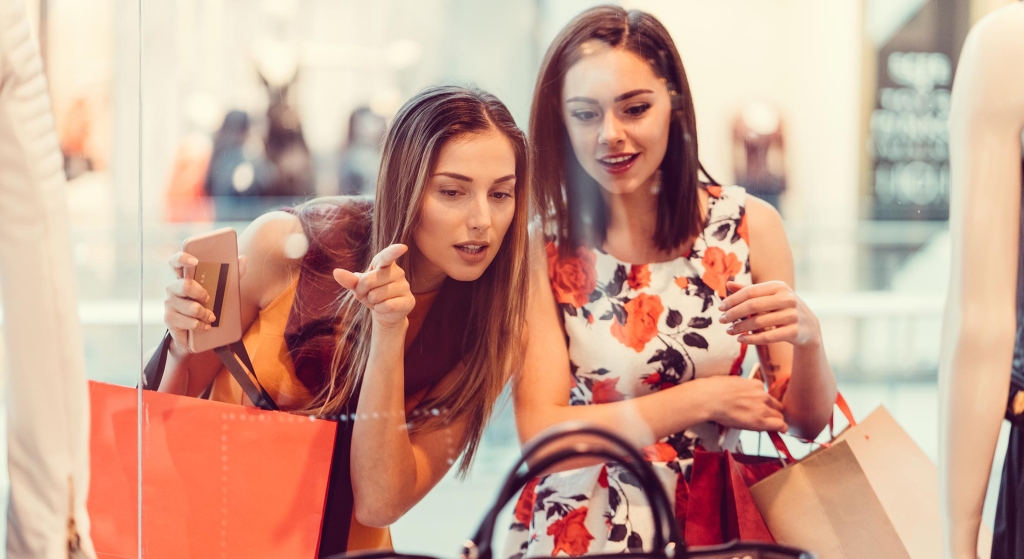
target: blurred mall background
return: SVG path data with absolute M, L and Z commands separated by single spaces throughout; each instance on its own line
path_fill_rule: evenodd
M 476 84 L 501 96 L 525 129 L 536 71 L 549 40 L 572 16 L 597 2 L 578 0 L 164 0 L 140 3 L 136 0 L 27 0 L 43 50 L 68 177 L 74 247 L 90 378 L 135 386 L 143 354 L 160 339 L 163 289 L 172 276 L 165 262 L 187 236 L 228 224 L 241 230 L 257 213 L 315 195 L 372 191 L 382 128 L 406 98 L 426 85 L 447 82 Z M 1010 0 L 647 0 L 620 4 L 651 11 L 671 30 L 687 70 L 696 108 L 702 162 L 719 182 L 743 184 L 781 209 L 796 257 L 797 290 L 820 316 L 828 354 L 844 391 L 859 416 L 884 403 L 931 457 L 937 454 L 936 373 L 940 322 L 949 265 L 947 227 L 949 181 L 946 116 L 960 46 L 972 22 Z M 483 453 L 466 483 L 448 479 L 393 529 L 397 548 L 448 554 L 472 530 L 518 450 L 508 406 L 491 426 Z M 218 169 L 217 180 L 206 181 L 209 168 Z

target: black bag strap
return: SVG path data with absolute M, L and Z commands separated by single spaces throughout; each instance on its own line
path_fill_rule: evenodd
M 632 445 L 617 435 L 594 425 L 574 422 L 559 425 L 538 436 L 526 446 L 499 493 L 496 503 L 490 510 L 471 541 L 467 542 L 463 551 L 463 559 L 491 559 L 493 534 L 499 513 L 510 500 L 534 478 L 555 465 L 573 458 L 584 457 L 596 457 L 621 466 L 635 478 L 649 501 L 656 526 L 653 543 L 654 549 L 646 556 L 653 557 L 687 557 L 686 546 L 676 523 L 673 508 L 665 490 L 652 467 Z M 551 450 L 552 446 L 566 438 L 579 436 L 584 435 L 602 440 L 603 445 L 579 442 L 538 457 L 542 452 Z M 518 472 L 527 462 L 532 462 L 524 473 Z
M 172 339 L 169 331 L 166 331 L 156 352 L 152 355 L 143 372 L 143 388 L 150 390 L 158 390 L 166 364 L 167 357 Z
M 259 381 L 249 356 L 243 343 L 239 341 L 213 350 L 251 401 L 255 406 L 265 410 L 278 411 L 278 407 L 272 398 Z M 150 359 L 143 371 L 143 389 L 158 390 L 164 372 L 172 338 L 168 330 L 164 336 L 159 347 Z
M 244 345 L 240 341 L 232 344 L 213 349 L 217 355 L 242 389 L 255 406 L 265 410 L 278 411 L 278 407 L 259 381 Z
M 802 550 L 773 544 L 735 541 L 716 546 L 688 548 L 680 533 L 671 502 L 651 464 L 647 462 L 636 448 L 619 436 L 597 426 L 576 422 L 571 422 L 556 426 L 539 435 L 524 448 L 523 453 L 504 483 L 493 506 L 489 511 L 472 539 L 463 544 L 461 559 L 493 559 L 492 541 L 497 519 L 503 508 L 533 479 L 552 467 L 567 460 L 583 457 L 594 457 L 620 466 L 632 476 L 648 499 L 656 526 L 652 551 L 633 551 L 623 554 L 597 554 L 592 557 L 603 559 L 627 558 L 632 559 L 734 559 L 738 557 L 782 559 L 815 559 L 815 555 Z M 331 554 L 327 559 L 436 559 L 429 556 L 388 551 Z M 564 446 L 552 448 L 556 442 L 586 434 L 588 442 L 572 441 Z M 590 442 L 600 438 L 600 443 Z M 529 463 L 525 471 L 519 471 Z

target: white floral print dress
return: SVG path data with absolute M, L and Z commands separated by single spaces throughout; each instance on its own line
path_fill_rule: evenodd
M 565 322 L 572 378 L 570 405 L 589 405 L 632 399 L 696 378 L 739 373 L 746 348 L 725 332 L 727 325 L 718 322 L 720 301 L 726 296 L 726 280 L 751 283 L 744 188 L 736 186 L 724 187 L 710 186 L 707 223 L 688 254 L 671 261 L 639 265 L 622 262 L 598 249 L 579 248 L 573 258 L 560 258 L 553 243 L 547 244 L 551 286 Z M 613 465 L 596 465 L 536 478 L 524 490 L 517 503 L 504 557 L 511 558 L 624 552 L 646 546 L 654 535 L 650 509 L 636 482 L 625 470 Z M 718 451 L 720 430 L 716 424 L 704 424 L 666 438 L 644 449 L 677 506 L 685 511 L 686 485 L 677 481 L 688 472 L 695 446 Z M 636 421 L 638 430 L 647 428 L 637 417 L 623 417 L 623 422 Z

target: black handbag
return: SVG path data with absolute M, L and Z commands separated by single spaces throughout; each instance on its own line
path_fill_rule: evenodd
M 652 467 L 634 447 L 620 437 L 601 428 L 587 424 L 567 423 L 556 427 L 539 436 L 527 446 L 501 488 L 495 503 L 482 522 L 472 539 L 464 543 L 460 559 L 494 559 L 492 539 L 500 512 L 531 480 L 557 464 L 580 457 L 592 457 L 620 465 L 635 477 L 650 503 L 656 529 L 650 551 L 632 551 L 625 553 L 587 555 L 607 559 L 815 559 L 814 555 L 805 551 L 772 544 L 736 542 L 711 547 L 687 548 L 678 528 L 670 500 Z M 328 559 L 358 558 L 363 559 L 438 559 L 428 556 L 407 554 L 390 551 L 373 551 L 332 556 Z M 586 434 L 589 440 L 599 442 L 576 442 L 555 446 L 564 439 Z M 524 471 L 519 471 L 530 462 Z

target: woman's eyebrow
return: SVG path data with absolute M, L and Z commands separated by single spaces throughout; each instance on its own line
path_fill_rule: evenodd
M 619 102 L 633 97 L 642 94 L 653 93 L 653 91 L 646 89 L 636 89 L 625 93 L 618 96 L 614 99 L 615 102 Z
M 472 183 L 473 179 L 469 177 L 457 173 L 449 172 L 439 172 L 433 176 L 443 176 L 451 178 L 460 181 Z
M 464 182 L 472 183 L 473 179 L 467 176 L 452 172 L 441 172 L 434 175 L 435 176 L 443 176 Z M 515 174 L 510 174 L 495 180 L 493 184 L 497 184 L 517 179 Z
M 618 102 L 643 94 L 653 93 L 653 91 L 648 89 L 636 89 L 622 94 L 614 98 L 612 102 Z M 566 103 L 577 102 L 581 102 L 594 104 L 598 104 L 598 101 L 592 98 L 576 96 L 566 100 Z

